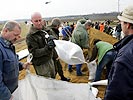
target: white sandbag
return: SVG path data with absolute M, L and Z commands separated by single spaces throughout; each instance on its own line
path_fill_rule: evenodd
M 30 75 L 27 75 L 25 79 L 21 80 L 19 80 L 19 83 L 18 88 L 13 94 L 13 98 L 14 96 L 13 100 L 40 100 L 38 99 L 37 98 L 36 91 L 31 83 L 29 79 L 30 79 Z
M 19 60 L 23 59 L 23 58 L 28 56 L 29 52 L 28 49 L 23 49 L 25 50 L 22 50 L 18 52 L 17 53 L 17 54 L 19 58 Z
M 80 64 L 85 63 L 85 60 L 82 49 L 76 44 L 69 41 L 61 40 L 54 40 L 56 47 L 55 48 L 60 59 L 64 61 L 65 63 L 73 65 L 76 64 Z
M 87 64 L 89 72 L 89 76 L 88 80 L 90 80 L 90 81 L 94 79 L 95 77 L 97 65 L 96 60 L 94 60 L 88 63 Z
M 78 64 L 85 63 L 85 60 L 82 49 L 77 45 L 69 41 L 61 40 L 54 40 L 54 41 L 56 45 L 56 47 L 55 48 L 58 54 L 58 55 L 60 58 L 62 60 L 68 64 L 75 65 L 73 64 Z M 27 57 L 29 53 L 28 49 L 24 49 L 24 50 L 19 51 L 21 52 L 17 52 L 18 56 L 19 56 L 19 60 L 20 60 L 25 57 Z
M 96 98 L 90 89 L 90 85 L 89 85 L 86 83 L 82 83 L 76 84 L 78 83 L 72 83 L 59 80 L 52 79 L 48 79 L 41 76 L 33 75 L 30 74 L 26 75 L 25 79 L 21 80 L 19 80 L 19 87 L 13 94 L 14 99 L 12 100 L 100 100 Z M 95 90 L 93 91 L 98 91 L 95 87 Z
M 96 97 L 98 93 L 98 89 L 93 87 L 89 84 L 91 91 L 94 95 Z
M 92 82 L 88 83 L 93 86 L 94 85 L 107 85 L 108 84 L 108 80 L 99 80 L 101 81 Z

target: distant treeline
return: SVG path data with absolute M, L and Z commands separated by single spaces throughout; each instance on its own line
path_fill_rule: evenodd
M 112 12 L 110 13 L 105 13 L 95 14 L 81 15 L 75 15 L 63 16 L 57 17 L 59 18 L 63 21 L 77 21 L 77 20 L 82 18 L 89 19 L 93 21 L 101 21 L 110 19 L 111 20 L 117 20 L 117 16 L 120 14 L 117 12 Z M 50 17 L 48 18 L 43 18 L 47 21 L 49 21 L 53 18 L 55 17 Z
M 116 12 L 112 12 L 110 13 L 101 13 L 97 14 L 93 13 L 95 14 L 80 15 L 75 15 L 61 16 L 56 16 L 59 18 L 63 21 L 69 21 L 67 22 L 72 21 L 77 21 L 77 20 L 82 18 L 89 19 L 93 21 L 97 21 L 108 20 L 108 19 L 113 20 L 117 20 L 117 15 L 120 13 Z M 54 18 L 56 17 L 45 17 L 47 18 L 42 18 L 45 19 L 46 21 L 50 21 Z M 30 19 L 16 19 L 16 21 L 30 21 Z M 1 21 L 0 23 L 4 23 L 6 21 Z

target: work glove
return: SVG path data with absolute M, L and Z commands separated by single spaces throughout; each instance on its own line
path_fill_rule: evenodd
M 53 40 L 54 39 L 55 39 L 51 34 L 48 38 L 48 40 L 47 44 L 49 49 L 52 49 L 56 46 Z
M 48 37 L 48 41 L 56 39 L 54 36 L 50 35 Z

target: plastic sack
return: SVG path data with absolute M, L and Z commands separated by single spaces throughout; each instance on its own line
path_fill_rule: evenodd
M 88 80 L 93 80 L 95 77 L 97 66 L 96 60 L 94 60 L 88 63 L 87 64 L 89 72 L 89 76 Z
M 80 64 L 85 63 L 85 60 L 82 49 L 76 44 L 69 41 L 61 40 L 54 40 L 56 46 L 55 49 L 56 50 L 58 55 L 60 59 L 64 61 L 65 63 L 73 65 L 76 64 Z
M 29 52 L 28 49 L 23 49 L 25 50 L 22 50 L 18 52 L 17 53 L 17 54 L 19 58 L 19 60 L 23 59 L 23 58 L 28 56 Z
M 88 83 L 81 83 L 79 84 L 62 81 L 60 80 L 50 79 L 40 76 L 29 74 L 27 75 L 26 75 L 25 79 L 21 80 L 19 80 L 19 86 L 17 90 L 13 93 L 13 100 L 100 100 L 96 98 L 90 89 L 91 87 Z M 91 89 L 95 89 L 92 91 L 98 92 L 98 90 L 93 88 Z
M 107 80 L 102 80 L 94 82 L 89 83 L 91 86 L 96 85 L 107 85 L 108 84 L 108 80 L 106 79 Z

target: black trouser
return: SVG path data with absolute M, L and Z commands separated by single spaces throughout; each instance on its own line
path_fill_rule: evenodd
M 64 77 L 63 73 L 62 66 L 59 60 L 53 59 L 54 60 L 55 68 L 56 75 L 58 71 L 59 76 L 62 78 Z

